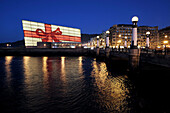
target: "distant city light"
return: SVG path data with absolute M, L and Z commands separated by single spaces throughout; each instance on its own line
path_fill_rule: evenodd
M 119 39 L 117 43 L 121 43 L 121 39 L 120 41 Z
M 169 42 L 167 41 L 163 41 L 164 44 L 167 44 Z
M 71 45 L 70 48 L 77 48 L 73 45 Z
M 10 44 L 7 44 L 7 48 L 9 45 Z
M 91 47 L 91 50 L 95 49 L 93 48 L 95 47 Z

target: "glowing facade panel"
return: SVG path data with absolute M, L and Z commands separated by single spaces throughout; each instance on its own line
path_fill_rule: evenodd
M 81 43 L 81 36 L 80 29 L 73 28 L 61 26 L 48 24 L 35 22 L 30 21 L 22 20 L 24 34 L 25 46 L 37 46 L 37 42 L 59 42 L 76 43 Z

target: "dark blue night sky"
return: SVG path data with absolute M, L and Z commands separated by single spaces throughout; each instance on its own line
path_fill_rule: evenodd
M 82 33 L 86 33 L 90 34 L 95 33 L 100 33 L 108 29 L 115 24 L 131 24 L 131 18 L 135 15 L 139 17 L 138 25 L 159 26 L 159 29 L 163 28 L 170 25 L 170 0 L 140 0 L 142 1 L 136 0 L 0 0 L 0 43 L 5 42 L 11 42 L 23 39 L 23 34 L 21 20 L 23 19 L 46 23 L 66 26 L 71 27 L 80 28 Z

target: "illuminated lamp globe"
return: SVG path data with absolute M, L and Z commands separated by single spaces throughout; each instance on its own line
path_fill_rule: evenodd
M 109 34 L 111 32 L 107 31 L 106 30 L 106 34 Z
M 99 36 L 97 36 L 97 39 L 99 39 Z
M 127 39 L 127 36 L 125 36 L 125 39 Z
M 150 35 L 150 32 L 148 31 L 147 30 L 146 35 Z
M 139 20 L 137 16 L 135 16 L 132 18 L 132 22 L 138 22 L 138 20 Z

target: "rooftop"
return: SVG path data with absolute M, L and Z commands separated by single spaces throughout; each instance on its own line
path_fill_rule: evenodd
M 170 30 L 170 26 L 167 27 L 159 30 L 159 31 Z

